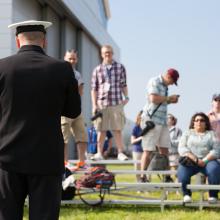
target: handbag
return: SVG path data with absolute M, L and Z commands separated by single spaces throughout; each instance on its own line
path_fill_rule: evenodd
M 155 152 L 148 167 L 148 170 L 167 170 L 167 169 L 169 165 L 169 161 L 167 156 L 163 154 L 158 153 L 160 152 Z
M 193 167 L 198 166 L 198 164 L 190 158 L 186 156 L 180 156 L 179 160 L 179 164 L 184 165 L 182 166 Z

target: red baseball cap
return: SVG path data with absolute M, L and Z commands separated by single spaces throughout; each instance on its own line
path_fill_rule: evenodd
M 213 95 L 212 100 L 216 100 L 214 99 L 220 100 L 220 94 L 218 93 L 217 93 Z
M 172 68 L 171 68 L 167 70 L 167 75 L 168 73 L 173 80 L 176 85 L 177 85 L 177 80 L 178 82 L 179 75 L 178 71 Z

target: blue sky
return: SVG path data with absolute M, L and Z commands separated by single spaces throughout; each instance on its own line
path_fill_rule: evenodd
M 169 87 L 169 94 L 180 94 L 180 102 L 175 105 L 169 105 L 168 111 L 178 117 L 178 124 L 183 130 L 187 128 L 191 117 L 194 113 L 199 111 L 208 112 L 211 107 L 211 98 L 213 93 L 220 92 L 220 0 L 134 0 L 109 0 L 111 13 L 111 18 L 108 24 L 108 31 L 119 46 L 121 50 L 121 61 L 127 69 L 128 85 L 130 100 L 129 104 L 125 107 L 125 111 L 128 118 L 134 120 L 138 111 L 143 108 L 146 101 L 146 87 L 148 80 L 152 77 L 163 73 L 170 67 L 176 68 L 180 74 L 179 85 Z

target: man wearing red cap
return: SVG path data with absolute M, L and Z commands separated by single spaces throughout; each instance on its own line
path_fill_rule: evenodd
M 168 156 L 168 150 L 170 147 L 170 140 L 169 131 L 167 125 L 167 105 L 173 103 L 177 103 L 178 101 L 179 95 L 174 95 L 168 96 L 168 86 L 175 84 L 177 85 L 177 81 L 179 77 L 178 71 L 174 69 L 168 69 L 165 74 L 155 77 L 150 79 L 147 88 L 147 98 L 148 104 L 146 104 L 143 110 L 141 125 L 143 131 L 146 126 L 146 121 L 152 121 L 155 126 L 149 131 L 145 134 L 143 134 L 142 141 L 143 152 L 141 160 L 141 170 L 147 169 L 150 162 L 151 155 L 153 151 L 159 150 L 160 154 Z M 142 174 L 141 179 L 142 182 L 146 182 L 146 176 Z M 165 170 L 169 167 L 164 167 Z

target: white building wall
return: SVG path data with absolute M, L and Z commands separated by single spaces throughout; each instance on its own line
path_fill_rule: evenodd
M 89 6 L 88 7 L 95 16 L 104 27 L 106 28 L 106 22 L 107 24 L 106 20 L 105 13 L 103 4 L 103 0 L 81 0 L 84 1 L 85 5 Z
M 12 38 L 11 33 L 7 27 L 10 23 L 11 25 L 12 4 L 12 0 L 1 0 L 0 3 L 0 41 L 0 58 L 7 56 L 9 56 L 11 53 L 11 40 Z
M 83 77 L 84 83 L 84 94 L 82 98 L 82 108 L 83 114 L 88 125 L 90 125 L 90 121 L 91 113 L 92 109 L 90 92 L 91 92 L 91 78 L 92 72 L 95 66 L 99 63 L 100 63 L 99 54 L 99 48 L 93 44 L 91 40 L 85 33 L 81 32 L 80 34 L 79 32 L 80 38 L 79 47 L 80 62 L 80 66 L 79 64 L 80 71 Z
M 45 10 L 45 17 L 44 19 L 53 23 L 52 27 L 48 28 L 47 33 L 47 42 L 46 53 L 50 56 L 57 58 L 57 59 L 60 58 L 61 54 L 61 41 L 60 36 L 61 38 L 60 27 L 60 19 L 56 12 L 49 7 L 48 6 Z
M 27 20 L 41 20 L 41 14 L 42 16 L 41 8 L 40 4 L 36 1 L 24 0 L 13 0 L 12 3 L 12 12 L 11 23 L 14 23 Z M 12 49 L 12 53 L 15 53 L 17 50 L 15 42 L 13 37 L 11 40 Z
M 75 49 L 77 50 L 77 30 L 76 26 L 75 26 L 67 20 L 66 20 L 62 23 L 63 29 L 63 46 L 61 54 L 62 58 L 63 57 L 66 51 L 66 50 Z
M 97 10 L 94 14 L 93 10 L 89 7 L 91 3 L 88 3 L 90 0 L 61 0 L 63 3 L 71 12 L 77 19 L 81 24 L 83 29 L 84 30 L 89 33 L 89 34 L 98 45 L 109 44 L 113 47 L 114 51 L 114 55 L 116 60 L 119 60 L 120 56 L 120 51 L 117 45 L 108 33 L 106 29 L 97 17 L 96 15 L 100 13 Z M 91 1 L 96 1 L 94 0 L 93 0 Z M 86 4 L 85 1 L 87 2 Z

